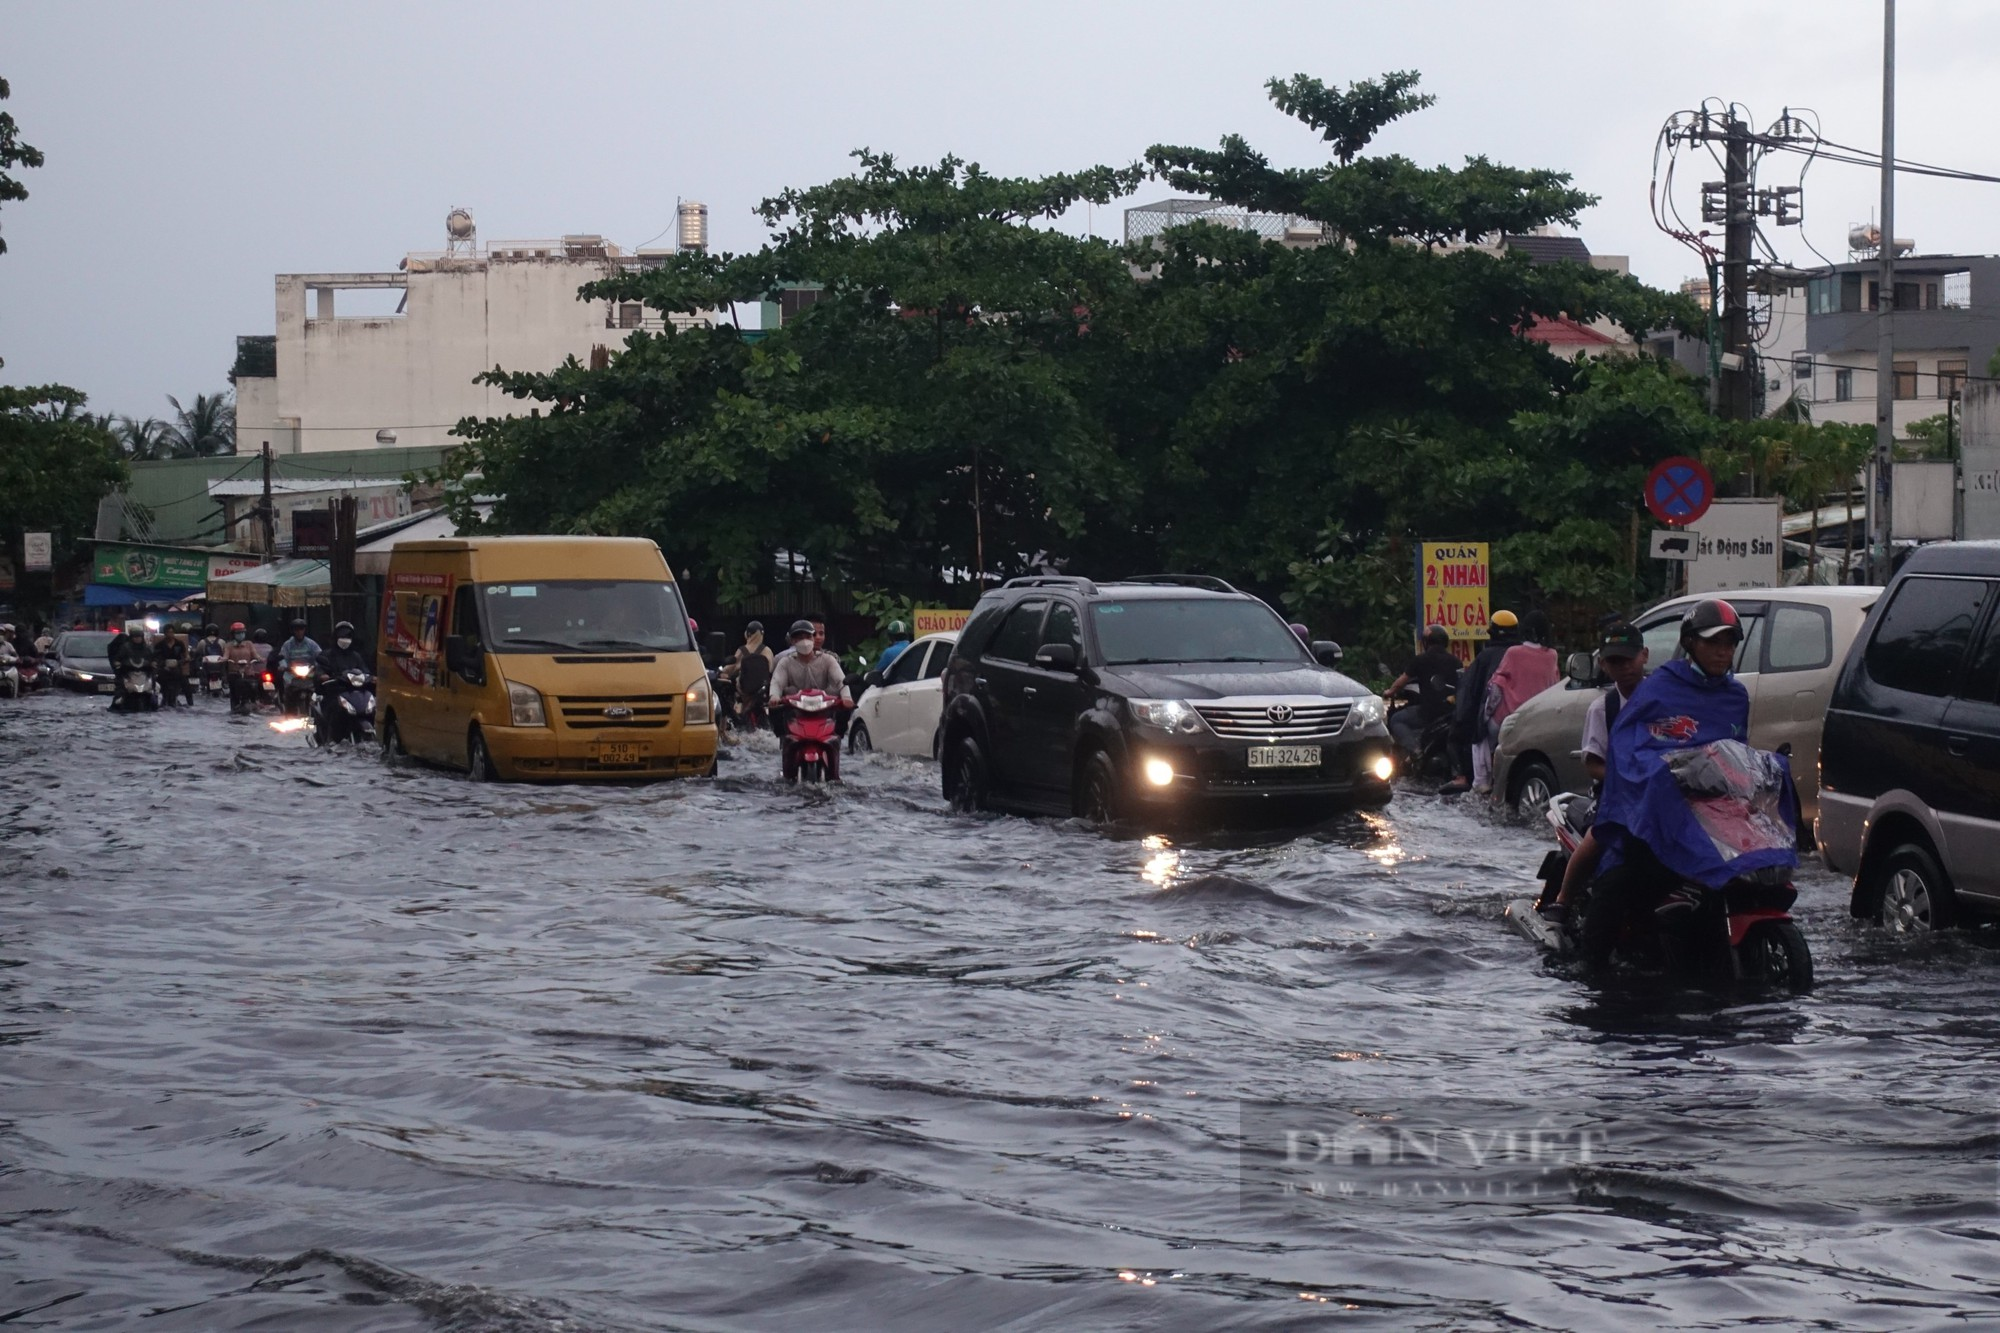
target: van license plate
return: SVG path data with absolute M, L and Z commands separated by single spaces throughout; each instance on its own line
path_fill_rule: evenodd
M 644 762 L 650 746 L 640 743 L 607 743 L 596 745 L 594 758 L 598 764 L 608 766 L 634 766 Z
M 1249 748 L 1248 753 L 1248 768 L 1279 768 L 1318 767 L 1321 762 L 1321 746 L 1265 746 Z

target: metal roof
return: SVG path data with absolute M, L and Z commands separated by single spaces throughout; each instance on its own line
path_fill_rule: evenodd
M 221 501 L 208 490 L 211 482 L 249 479 L 261 483 L 261 459 L 255 453 L 131 463 L 126 499 L 144 507 L 152 517 L 152 540 L 173 544 L 218 544 L 223 541 Z M 384 448 L 274 455 L 272 476 L 276 479 L 342 479 L 392 477 L 397 485 L 403 473 L 434 469 L 451 452 L 449 446 Z

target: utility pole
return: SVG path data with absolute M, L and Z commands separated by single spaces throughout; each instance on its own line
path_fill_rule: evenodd
M 262 472 L 262 496 L 259 508 L 264 551 L 267 560 L 276 557 L 274 511 L 272 493 L 272 451 L 269 441 L 263 441 L 261 450 Z
M 1749 269 L 1752 257 L 1756 204 L 1752 194 L 1751 130 L 1748 124 L 1731 112 L 1725 123 L 1725 234 L 1722 295 L 1726 298 L 1722 320 L 1723 348 L 1720 360 L 1721 384 L 1717 402 L 1721 418 L 1744 421 L 1755 416 L 1752 378 L 1757 372 L 1750 333 Z
M 1894 379 L 1895 266 L 1894 161 L 1895 0 L 1884 0 L 1882 127 L 1879 234 L 1878 239 L 1876 433 L 1874 456 L 1874 484 L 1869 493 L 1869 579 L 1876 584 L 1886 584 L 1891 574 L 1891 521 L 1893 509 Z

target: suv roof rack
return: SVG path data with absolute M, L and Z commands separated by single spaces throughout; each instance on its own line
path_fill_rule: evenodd
M 1186 586 L 1221 593 L 1239 593 L 1238 589 L 1218 577 L 1202 575 L 1162 574 L 1131 576 L 1117 580 L 1118 583 L 1177 586 Z
M 1059 575 L 1036 575 L 1018 577 L 1007 580 L 1002 586 L 1008 588 L 1046 586 L 1064 586 L 1077 588 L 1089 595 L 1096 594 L 1096 585 L 1089 579 L 1077 576 Z

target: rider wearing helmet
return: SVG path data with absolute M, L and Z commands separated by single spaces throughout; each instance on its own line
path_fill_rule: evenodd
M 1425 630 L 1420 652 L 1406 664 L 1401 673 L 1384 693 L 1385 699 L 1395 702 L 1406 688 L 1415 687 L 1415 703 L 1392 712 L 1388 720 L 1388 729 L 1406 756 L 1417 757 L 1421 754 L 1423 733 L 1450 709 L 1450 698 L 1459 676 L 1459 661 L 1449 650 L 1449 634 L 1442 626 L 1432 625 Z
M 350 670 L 359 670 L 372 675 L 372 660 L 358 642 L 352 622 L 342 621 L 334 625 L 333 646 L 320 652 L 316 664 L 321 677 L 337 677 Z
M 247 640 L 245 623 L 238 621 L 230 626 L 229 639 L 223 650 L 232 709 L 239 711 L 250 703 L 257 687 L 255 677 L 261 668 L 263 657 L 257 646 Z
M 791 649 L 778 658 L 772 673 L 768 692 L 773 730 L 782 738 L 787 735 L 786 715 L 791 711 L 780 704 L 783 699 L 804 690 L 817 689 L 849 705 L 853 702 L 837 657 L 817 646 L 814 623 L 803 619 L 794 622 L 788 633 Z M 783 747 L 783 760 L 787 781 L 796 778 L 797 762 L 789 744 Z M 828 779 L 838 781 L 838 746 L 833 746 L 828 753 Z
M 1684 655 L 1653 670 L 1622 706 L 1610 730 L 1603 798 L 1598 807 L 1594 835 L 1604 847 L 1606 871 L 1593 890 L 1591 917 L 1597 919 L 1603 903 L 1602 930 L 1586 923 L 1586 954 L 1600 961 L 1609 953 L 1624 916 L 1651 908 L 1692 908 L 1699 900 L 1691 882 L 1716 888 L 1760 856 L 1766 864 L 1796 864 L 1791 850 L 1734 858 L 1734 870 L 1722 874 L 1723 859 L 1694 819 L 1664 757 L 1671 752 L 1705 747 L 1720 741 L 1746 741 L 1749 727 L 1749 695 L 1731 669 L 1746 632 L 1737 610 L 1724 599 L 1706 599 L 1695 604 L 1683 619 L 1679 637 Z
M 890 621 L 887 632 L 890 642 L 883 650 L 874 666 L 875 671 L 885 673 L 893 663 L 910 645 L 911 636 L 908 626 L 899 619 Z
M 275 647 L 271 656 L 271 662 L 275 670 L 282 671 L 296 661 L 316 662 L 323 651 L 318 643 L 306 635 L 307 623 L 303 618 L 296 618 L 290 624 L 291 634 Z
M 746 726 L 761 727 L 766 715 L 766 703 L 773 664 L 773 654 L 766 644 L 762 622 L 752 620 L 744 628 L 744 640 L 728 663 L 720 669 L 720 676 L 735 683 L 738 713 Z
M 1459 681 L 1452 734 L 1460 776 L 1441 790 L 1441 794 L 1458 794 L 1472 789 L 1483 793 L 1490 790 L 1490 768 L 1493 746 L 1484 734 L 1486 721 L 1484 706 L 1486 688 L 1509 648 L 1517 641 L 1518 619 L 1512 612 L 1504 609 L 1493 612 L 1488 621 L 1488 643 L 1465 669 Z

